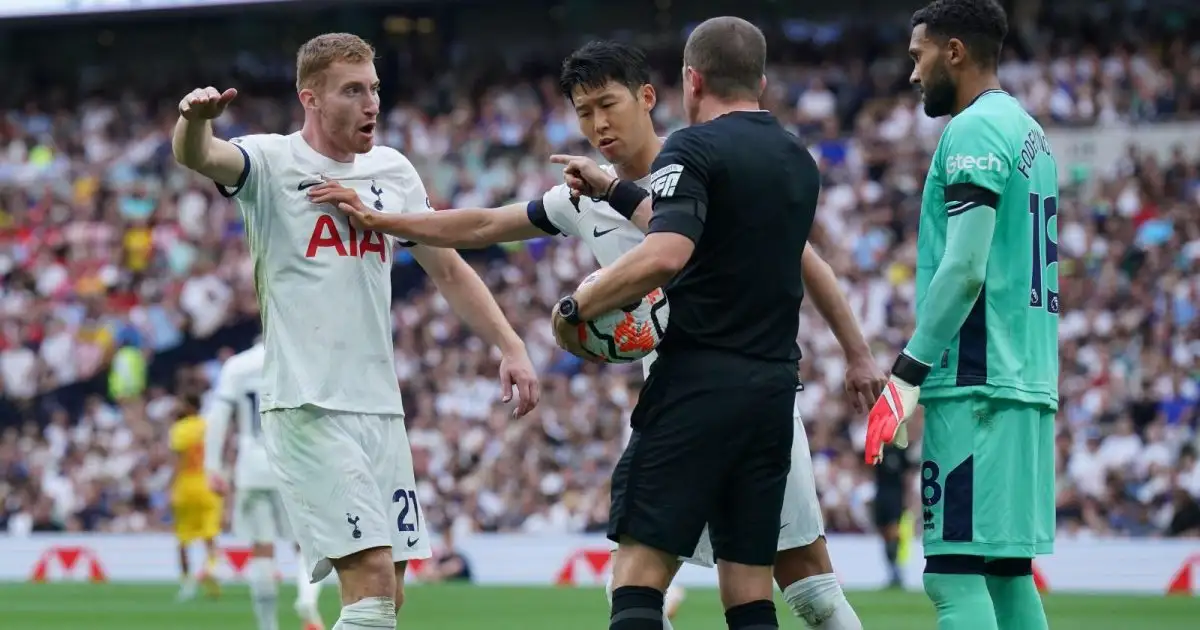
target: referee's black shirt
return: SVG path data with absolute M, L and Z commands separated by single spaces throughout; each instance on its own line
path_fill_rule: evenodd
M 655 205 L 648 232 L 672 232 L 686 236 L 697 245 L 689 262 L 665 288 L 672 313 L 660 349 L 663 354 L 687 348 L 717 349 L 767 361 L 797 361 L 801 355 L 797 345 L 798 313 L 803 295 L 800 260 L 813 223 L 819 189 L 819 172 L 813 156 L 799 139 L 785 130 L 770 113 L 763 111 L 738 111 L 672 133 L 654 162 L 651 187 Z

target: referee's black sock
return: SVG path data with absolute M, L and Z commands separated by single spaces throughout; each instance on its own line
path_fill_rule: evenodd
M 729 630 L 775 630 L 779 629 L 774 603 L 770 600 L 758 600 L 739 605 L 726 610 L 725 615 Z
M 613 591 L 609 630 L 662 630 L 664 599 L 664 593 L 651 587 L 637 586 L 623 586 Z

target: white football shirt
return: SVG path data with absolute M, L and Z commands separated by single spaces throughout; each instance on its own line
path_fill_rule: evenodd
M 286 136 L 270 134 L 244 136 L 231 141 L 244 152 L 247 166 L 243 179 L 234 189 L 222 189 L 223 194 L 234 197 L 245 221 L 264 331 L 265 361 L 260 407 L 262 411 L 310 405 L 341 412 L 402 414 L 403 408 L 393 355 L 391 303 L 391 276 L 395 239 L 373 231 L 359 233 L 333 206 L 312 204 L 306 190 L 328 178 L 354 189 L 367 206 L 390 213 L 432 212 L 424 187 L 412 163 L 393 148 L 379 146 L 347 163 L 337 162 L 314 151 L 297 132 Z
M 609 266 L 644 240 L 645 234 L 631 222 L 611 207 L 607 202 L 594 200 L 587 196 L 575 196 L 566 184 L 560 184 L 546 192 L 541 199 L 548 220 L 560 234 L 582 239 L 601 267 Z M 657 355 L 651 352 L 642 362 L 644 377 L 648 376 L 650 368 Z M 647 177 L 634 181 L 638 186 L 648 191 L 651 177 Z M 627 425 L 624 432 L 624 442 L 628 443 L 632 429 Z M 605 165 L 603 169 L 615 175 L 615 169 L 610 165 Z
M 231 357 L 221 367 L 212 394 L 213 399 L 206 414 L 206 470 L 219 471 L 221 464 L 221 453 L 230 418 L 236 422 L 237 448 L 237 460 L 235 470 L 235 482 L 238 488 L 271 488 L 275 486 L 274 477 L 269 465 L 261 431 L 260 400 L 265 348 L 260 342 L 249 349 Z

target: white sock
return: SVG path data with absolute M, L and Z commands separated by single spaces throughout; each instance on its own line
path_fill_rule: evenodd
M 259 630 L 278 630 L 277 608 L 278 588 L 275 578 L 275 564 L 273 558 L 255 557 L 250 560 L 248 568 L 249 585 L 252 599 L 253 610 L 258 623 Z
M 321 582 L 312 583 L 308 562 L 302 556 L 298 556 L 299 566 L 296 577 L 297 597 L 295 604 L 295 610 L 304 622 L 320 624 L 319 603 L 319 595 L 321 588 Z
M 343 607 L 339 618 L 332 630 L 366 630 L 374 628 L 386 628 L 390 630 L 395 630 L 397 621 L 395 604 L 393 598 L 383 597 L 375 597 L 363 599 Z
M 814 630 L 862 630 L 862 623 L 847 600 L 835 575 L 831 574 L 822 574 L 803 579 L 788 586 L 784 591 L 784 597 L 795 615 L 805 623 L 807 628 Z
M 607 601 L 611 610 L 614 586 L 613 585 L 613 578 L 610 572 L 607 578 L 605 591 Z M 674 630 L 671 622 L 666 612 L 666 607 L 664 604 L 664 610 L 662 622 L 662 626 L 663 630 Z M 669 589 L 668 592 L 664 599 L 669 596 L 671 589 Z

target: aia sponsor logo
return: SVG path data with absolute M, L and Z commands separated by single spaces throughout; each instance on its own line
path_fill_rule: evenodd
M 322 255 L 335 255 L 339 257 L 354 257 L 363 259 L 376 254 L 382 264 L 388 262 L 387 241 L 382 233 L 369 230 L 360 232 L 350 224 L 340 229 L 332 216 L 323 214 L 317 217 L 305 253 L 305 257 L 312 258 Z

